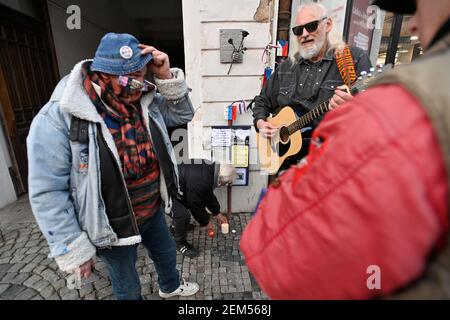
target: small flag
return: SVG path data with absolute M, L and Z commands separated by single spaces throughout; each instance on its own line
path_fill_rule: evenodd
M 277 43 L 278 46 L 277 51 L 277 56 L 280 57 L 286 57 L 288 56 L 289 48 L 289 42 L 286 40 L 278 40 Z
M 224 107 L 224 119 L 227 120 L 232 120 L 232 109 L 231 105 Z
M 263 85 L 263 87 L 270 78 L 273 71 L 273 69 L 269 67 L 266 67 L 264 71 Z

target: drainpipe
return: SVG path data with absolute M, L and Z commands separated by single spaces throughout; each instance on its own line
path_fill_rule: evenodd
M 279 0 L 278 24 L 277 33 L 277 40 L 289 40 L 289 34 L 291 18 L 291 12 L 292 0 Z

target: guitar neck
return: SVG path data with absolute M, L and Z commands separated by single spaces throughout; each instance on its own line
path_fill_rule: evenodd
M 331 99 L 321 103 L 310 111 L 295 121 L 287 127 L 289 135 L 291 135 L 323 115 L 330 110 L 329 105 Z M 371 80 L 379 75 L 384 71 L 392 68 L 392 65 L 385 65 L 381 71 L 380 67 L 375 74 L 371 74 L 374 70 L 371 69 L 369 74 L 361 72 L 361 75 L 356 82 L 352 84 L 349 88 L 351 94 L 354 95 L 362 91 L 367 87 Z
M 304 115 L 291 124 L 287 127 L 290 135 L 294 133 L 321 116 L 331 109 L 329 109 L 329 104 L 330 100 L 329 100 L 320 104 Z

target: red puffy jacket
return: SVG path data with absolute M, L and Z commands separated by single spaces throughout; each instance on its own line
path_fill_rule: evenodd
M 448 189 L 442 153 L 428 117 L 416 99 L 400 86 L 386 85 L 369 90 L 327 115 L 313 135 L 313 141 L 320 139 L 321 143 L 312 142 L 306 164 L 292 167 L 282 175 L 278 187 L 271 186 L 242 235 L 241 246 L 249 269 L 263 290 L 271 299 L 363 299 L 387 295 L 409 284 L 424 272 L 428 256 L 443 242 L 448 231 L 447 202 Z M 375 269 L 381 280 L 381 287 L 373 288 L 370 284 Z

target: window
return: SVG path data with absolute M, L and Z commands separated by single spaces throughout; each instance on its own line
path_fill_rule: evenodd
M 384 64 L 388 62 L 387 59 L 394 61 L 395 65 L 402 64 L 407 64 L 412 62 L 412 61 L 423 53 L 420 43 L 417 37 L 413 36 L 409 30 L 408 24 L 412 16 L 408 15 L 402 16 L 396 16 L 390 12 L 386 12 L 384 22 L 383 31 L 379 53 L 378 55 L 377 64 Z M 401 23 L 401 26 L 396 28 L 395 23 Z

